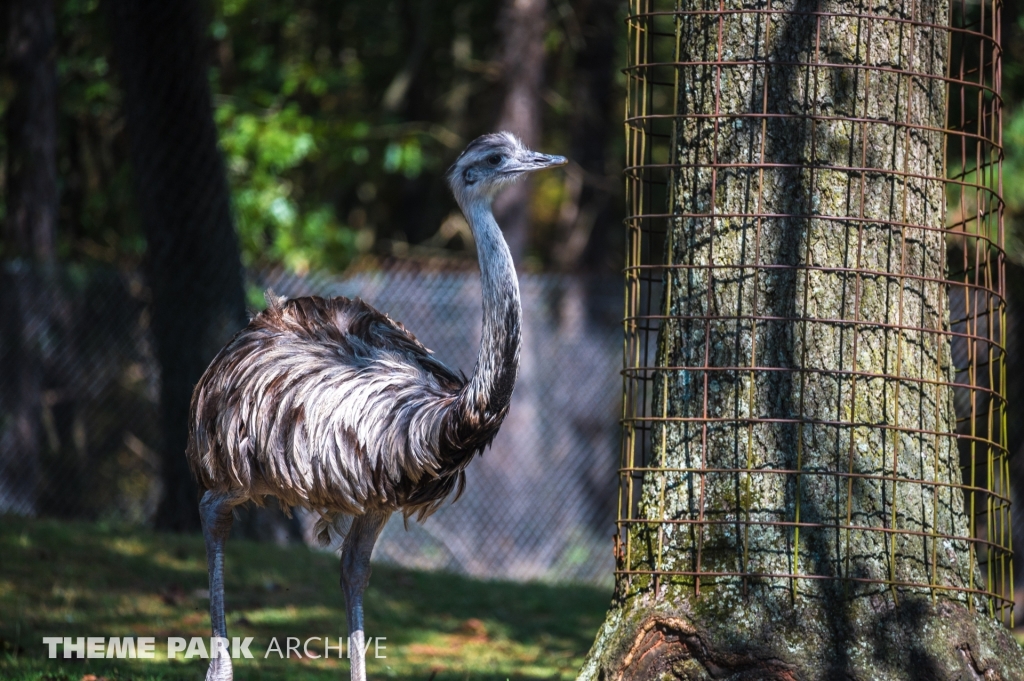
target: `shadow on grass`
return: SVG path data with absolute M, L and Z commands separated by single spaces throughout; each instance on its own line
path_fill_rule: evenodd
M 206 564 L 202 537 L 166 534 L 111 526 L 0 517 L 0 645 L 0 677 L 7 679 L 81 679 L 89 674 L 110 679 L 201 679 L 206 664 L 201 659 L 167 661 L 164 644 L 168 636 L 209 636 Z M 448 574 L 413 572 L 377 564 L 366 597 L 367 635 L 386 638 L 385 658 L 368 661 L 370 676 L 404 679 L 426 679 L 436 671 L 438 681 L 448 678 L 573 678 L 610 601 L 610 592 L 587 587 L 484 582 Z M 275 637 L 283 650 L 287 637 L 322 639 L 310 643 L 310 653 L 323 653 L 322 638 L 346 635 L 344 606 L 336 557 L 300 546 L 284 547 L 233 540 L 227 545 L 226 584 L 229 636 L 252 636 L 255 659 L 236 662 L 237 679 L 348 678 L 347 660 L 284 660 L 264 653 Z M 153 636 L 157 642 L 157 660 L 47 660 L 42 636 Z

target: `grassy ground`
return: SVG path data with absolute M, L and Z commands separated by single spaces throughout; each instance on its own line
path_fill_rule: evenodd
M 0 678 L 21 681 L 98 681 L 102 679 L 201 679 L 205 672 L 205 660 L 167 660 L 165 642 L 168 636 L 209 636 L 205 553 L 201 538 L 82 523 L 69 523 L 2 517 L 0 521 Z M 384 659 L 368 659 L 369 678 L 447 681 L 457 679 L 573 679 L 602 619 L 611 594 L 587 587 L 483 582 L 445 574 L 419 573 L 376 565 L 366 597 L 367 636 L 386 637 Z M 338 584 L 337 558 L 300 547 L 285 548 L 233 540 L 227 544 L 226 575 L 229 636 L 253 636 L 250 650 L 256 659 L 235 661 L 235 679 L 283 680 L 348 679 L 348 660 L 280 659 L 276 653 L 263 657 L 273 638 L 285 649 L 285 637 L 345 636 L 344 602 Z M 43 636 L 153 636 L 157 643 L 155 660 L 47 659 Z M 322 640 L 310 645 L 310 652 L 322 652 Z

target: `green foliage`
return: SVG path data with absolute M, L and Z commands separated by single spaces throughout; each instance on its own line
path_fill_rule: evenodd
M 299 272 L 347 263 L 355 249 L 354 231 L 339 223 L 332 206 L 326 203 L 315 205 L 304 202 L 302 190 L 289 177 L 289 173 L 304 163 L 315 163 L 319 151 L 313 137 L 313 120 L 299 112 L 297 104 L 289 103 L 280 110 L 269 110 L 263 113 L 240 112 L 232 103 L 223 103 L 216 108 L 216 119 L 221 131 L 221 145 L 225 156 L 232 189 L 243 263 L 247 267 L 280 265 Z
M 59 251 L 64 259 L 93 260 L 120 264 L 137 262 L 145 252 L 145 242 L 133 201 L 130 168 L 127 159 L 127 141 L 122 110 L 122 95 L 113 73 L 113 60 L 106 22 L 98 0 L 66 0 L 56 4 L 58 41 L 57 59 L 59 132 L 57 164 L 60 184 Z
M 1024 264 L 1024 105 L 1024 25 L 1024 15 L 1016 15 L 1020 10 L 1014 7 L 1003 9 L 1010 39 L 1005 41 L 1003 60 L 1003 93 L 1005 109 L 1003 115 L 1003 197 L 1006 202 L 1005 225 L 1005 245 L 1008 258 L 1019 264 Z
M 78 681 L 88 674 L 115 679 L 201 679 L 206 666 L 201 659 L 167 661 L 164 643 L 168 636 L 209 636 L 208 602 L 202 594 L 207 584 L 204 544 L 199 536 L 161 534 L 115 526 L 2 517 L 0 527 L 0 677 L 14 681 Z M 377 565 L 365 598 L 367 635 L 386 637 L 386 659 L 368 659 L 368 676 L 422 681 L 436 673 L 437 681 L 476 679 L 573 679 L 609 601 L 609 593 L 588 587 L 483 582 L 452 575 L 415 572 Z M 286 548 L 231 539 L 227 544 L 226 584 L 229 636 L 252 636 L 254 659 L 235 662 L 236 679 L 346 679 L 348 664 L 337 660 L 284 660 L 262 657 L 273 636 L 284 646 L 284 637 L 345 636 L 344 600 L 338 585 L 338 561 L 333 555 L 299 546 Z M 157 660 L 47 659 L 42 636 L 154 636 L 157 640 Z
M 340 270 L 361 253 L 390 254 L 392 243 L 467 248 L 462 239 L 433 238 L 455 207 L 443 182 L 443 172 L 468 140 L 495 127 L 503 96 L 499 64 L 498 3 L 491 0 L 296 0 L 214 0 L 202 4 L 208 18 L 205 53 L 210 55 L 213 104 L 231 190 L 244 263 L 252 267 Z M 146 251 L 141 221 L 134 207 L 122 97 L 105 16 L 100 0 L 64 0 L 57 5 L 60 130 L 58 167 L 61 181 L 60 250 L 64 260 L 99 260 L 120 265 L 137 265 Z M 574 110 L 575 55 L 586 44 L 576 11 L 587 12 L 588 2 L 569 0 L 552 4 L 545 47 L 548 66 L 544 90 L 545 150 L 566 154 Z M 565 195 L 562 183 L 549 178 L 534 199 L 534 247 L 544 264 L 561 238 L 558 214 Z M 0 82 L 0 111 L 10 99 L 14 90 L 9 78 Z M 622 145 L 618 125 L 596 144 Z
M 1019 106 L 1005 119 L 1003 135 L 1004 152 L 1003 173 L 1003 197 L 1006 204 L 1005 237 L 1005 245 L 1008 257 L 1019 264 L 1024 264 L 1024 205 L 1024 108 Z
M 282 266 L 295 271 L 343 268 L 355 256 L 372 247 L 378 235 L 406 240 L 426 237 L 435 232 L 451 205 L 436 180 L 464 140 L 449 128 L 463 122 L 433 123 L 444 115 L 444 109 L 423 103 L 423 95 L 433 99 L 433 88 L 448 89 L 456 73 L 447 50 L 453 31 L 489 33 L 496 8 L 492 3 L 441 1 L 430 3 L 426 24 L 408 22 L 419 10 L 420 2 L 391 2 L 387 11 L 368 3 L 315 0 L 287 3 L 264 0 L 221 0 L 214 3 L 210 34 L 216 45 L 211 81 L 215 93 L 216 113 L 234 197 L 244 263 L 250 266 Z M 409 48 L 420 33 L 431 47 L 412 68 L 406 98 L 393 110 L 381 105 L 387 90 L 409 62 Z M 421 194 L 433 193 L 421 215 L 405 216 L 391 208 L 404 202 L 401 190 L 412 182 Z M 407 234 L 411 217 L 419 234 Z M 460 18 L 456 25 L 447 19 L 454 13 Z

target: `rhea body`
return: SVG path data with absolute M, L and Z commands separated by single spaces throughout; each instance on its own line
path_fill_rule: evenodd
M 230 529 L 233 506 L 273 495 L 286 507 L 308 507 L 322 516 L 321 537 L 332 524 L 345 534 L 341 555 L 341 585 L 346 600 L 352 681 L 365 680 L 362 595 L 368 582 L 371 551 L 390 514 L 397 512 L 422 519 L 463 486 L 465 465 L 491 442 L 507 413 L 518 369 L 522 317 L 518 285 L 512 258 L 491 210 L 492 199 L 503 188 L 527 172 L 564 164 L 565 158 L 532 152 L 508 132 L 482 136 L 470 143 L 449 171 L 448 183 L 468 222 L 477 246 L 483 293 L 483 329 L 475 370 L 469 379 L 439 362 L 405 327 L 358 299 L 308 297 L 285 301 L 268 294 L 268 309 L 260 313 L 220 351 L 197 384 L 192 399 L 187 457 L 204 491 L 200 504 L 210 578 L 210 607 L 213 636 L 227 640 L 223 592 L 223 546 Z M 212 651 L 207 681 L 229 681 L 233 675 L 227 650 Z

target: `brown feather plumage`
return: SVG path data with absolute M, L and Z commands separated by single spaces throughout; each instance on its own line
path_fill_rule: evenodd
M 328 518 L 340 513 L 358 515 L 372 508 L 425 517 L 464 485 L 464 469 L 475 453 L 482 451 L 496 434 L 507 407 L 499 413 L 479 415 L 463 402 L 466 378 L 438 361 L 405 327 L 358 299 L 306 297 L 284 302 L 268 293 L 268 308 L 254 317 L 218 354 L 200 380 L 193 394 L 187 455 L 191 468 L 202 487 L 257 501 L 264 495 L 274 495 L 286 506 L 305 506 Z

